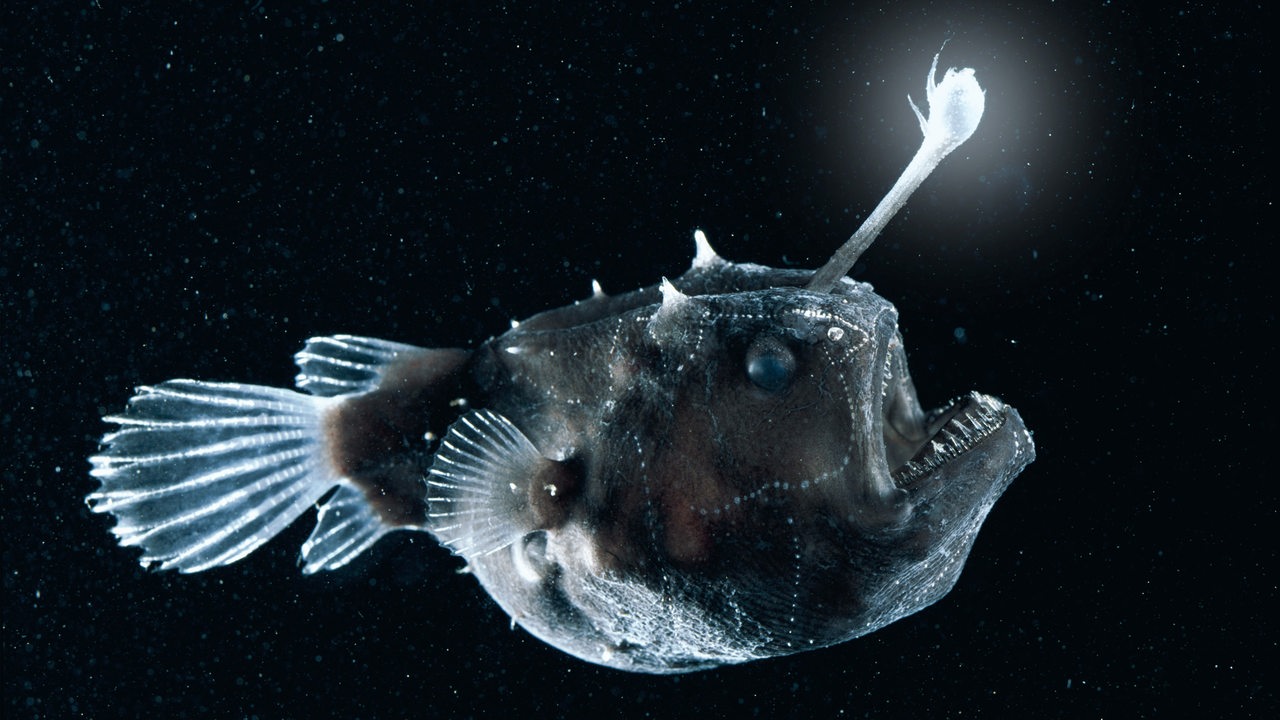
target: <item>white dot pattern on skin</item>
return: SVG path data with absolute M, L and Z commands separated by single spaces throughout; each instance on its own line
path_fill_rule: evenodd
M 796 315 L 812 323 L 827 324 L 825 335 L 829 342 L 822 345 L 821 350 L 825 354 L 826 367 L 845 367 L 849 356 L 860 350 L 870 342 L 871 335 L 859 326 L 839 316 L 810 307 L 793 307 L 784 309 L 783 314 Z M 794 489 L 809 490 L 830 479 L 844 476 L 852 459 L 847 453 L 841 460 L 839 467 L 795 483 L 777 480 L 766 483 L 747 493 L 737 495 L 723 505 L 712 507 L 689 506 L 690 510 L 703 517 L 718 517 L 742 506 L 759 500 L 771 492 L 789 492 Z M 713 316 L 703 313 L 714 323 L 734 323 L 770 321 L 772 317 L 757 313 L 718 313 Z M 856 417 L 857 406 L 845 373 L 835 371 L 834 376 L 841 385 L 839 396 L 846 399 L 850 418 Z M 857 423 L 851 423 L 847 447 L 854 447 Z M 700 344 L 703 335 L 701 330 L 697 339 Z M 852 342 L 845 342 L 848 337 Z

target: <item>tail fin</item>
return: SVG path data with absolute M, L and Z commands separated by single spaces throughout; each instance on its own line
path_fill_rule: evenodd
M 103 437 L 104 451 L 91 459 L 92 473 L 103 485 L 86 499 L 92 511 L 113 513 L 119 520 L 113 531 L 122 545 L 143 547 L 142 564 L 160 563 L 160 568 L 196 572 L 239 560 L 273 537 L 342 480 L 332 470 L 324 448 L 322 425 L 324 411 L 336 400 L 254 385 L 175 380 L 140 389 L 123 414 L 106 418 L 122 428 Z
M 384 476 L 348 477 L 339 462 L 343 433 L 353 433 L 358 447 L 366 429 L 359 422 L 367 412 L 387 412 L 411 419 L 396 426 L 378 425 L 379 433 L 400 432 L 406 443 L 423 436 L 428 408 L 419 401 L 452 391 L 451 380 L 468 356 L 461 350 L 432 350 L 371 338 L 341 335 L 311 338 L 294 359 L 300 369 L 298 386 L 312 394 L 252 385 L 175 380 L 139 389 L 123 414 L 104 419 L 121 427 L 103 438 L 103 452 L 91 458 L 92 472 L 102 487 L 85 498 L 92 512 L 112 513 L 119 521 L 113 531 L 122 545 L 143 547 L 142 564 L 192 573 L 237 561 L 265 543 L 321 499 L 316 527 L 301 549 L 305 573 L 340 568 L 393 529 L 422 530 L 411 510 L 421 504 L 425 520 L 426 493 L 425 476 L 417 487 L 410 457 L 382 458 L 376 442 L 367 447 L 383 465 Z M 389 372 L 397 380 L 390 392 L 381 387 Z M 367 402 L 382 392 L 381 402 Z

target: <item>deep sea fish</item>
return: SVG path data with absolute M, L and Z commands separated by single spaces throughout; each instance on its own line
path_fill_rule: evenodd
M 340 568 L 391 531 L 427 532 L 458 555 L 512 621 L 557 648 L 594 663 L 640 672 L 677 673 L 824 647 L 863 635 L 927 606 L 951 590 L 987 513 L 1011 481 L 1035 457 L 1032 440 L 1017 411 L 991 396 L 972 391 L 932 411 L 922 409 L 911 381 L 895 308 L 866 284 L 843 277 L 856 258 L 944 154 L 970 135 L 983 109 L 972 70 L 950 71 L 935 85 L 936 57 L 926 87 L 932 115 L 919 114 L 926 141 L 907 173 L 834 260 L 817 273 L 726 261 L 697 233 L 693 267 L 676 279 L 614 297 L 597 290 L 585 301 L 537 314 L 473 349 L 431 349 L 346 334 L 312 338 L 296 356 L 298 390 L 176 379 L 138 390 L 90 463 L 102 486 L 86 499 L 93 511 L 113 514 L 120 545 L 142 547 L 142 564 L 195 573 L 246 557 L 315 505 L 318 523 L 300 553 L 306 574 Z

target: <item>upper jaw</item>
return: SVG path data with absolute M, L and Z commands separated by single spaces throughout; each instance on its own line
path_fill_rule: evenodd
M 886 462 L 890 473 L 900 468 L 920 450 L 931 436 L 928 417 L 921 407 L 912 381 L 908 372 L 905 354 L 900 335 L 894 333 L 887 345 L 887 350 L 882 369 L 880 410 Z

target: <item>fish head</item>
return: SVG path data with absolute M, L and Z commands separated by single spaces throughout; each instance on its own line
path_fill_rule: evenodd
M 692 296 L 664 286 L 662 303 L 633 311 L 616 323 L 565 330 L 560 356 L 611 367 L 599 375 L 578 371 L 596 391 L 587 420 L 577 408 L 578 445 L 564 452 L 578 477 L 549 514 L 504 550 L 471 563 L 481 581 L 517 622 L 551 644 L 592 662 L 643 672 L 682 672 L 822 647 L 860 636 L 930 605 L 953 587 L 982 522 L 1010 481 L 1035 456 L 1031 438 L 1016 411 L 992 397 L 973 392 L 930 412 L 921 409 L 908 371 L 895 308 L 866 285 L 846 280 L 824 294 L 790 286 Z M 546 411 L 537 422 L 556 426 L 554 412 Z

